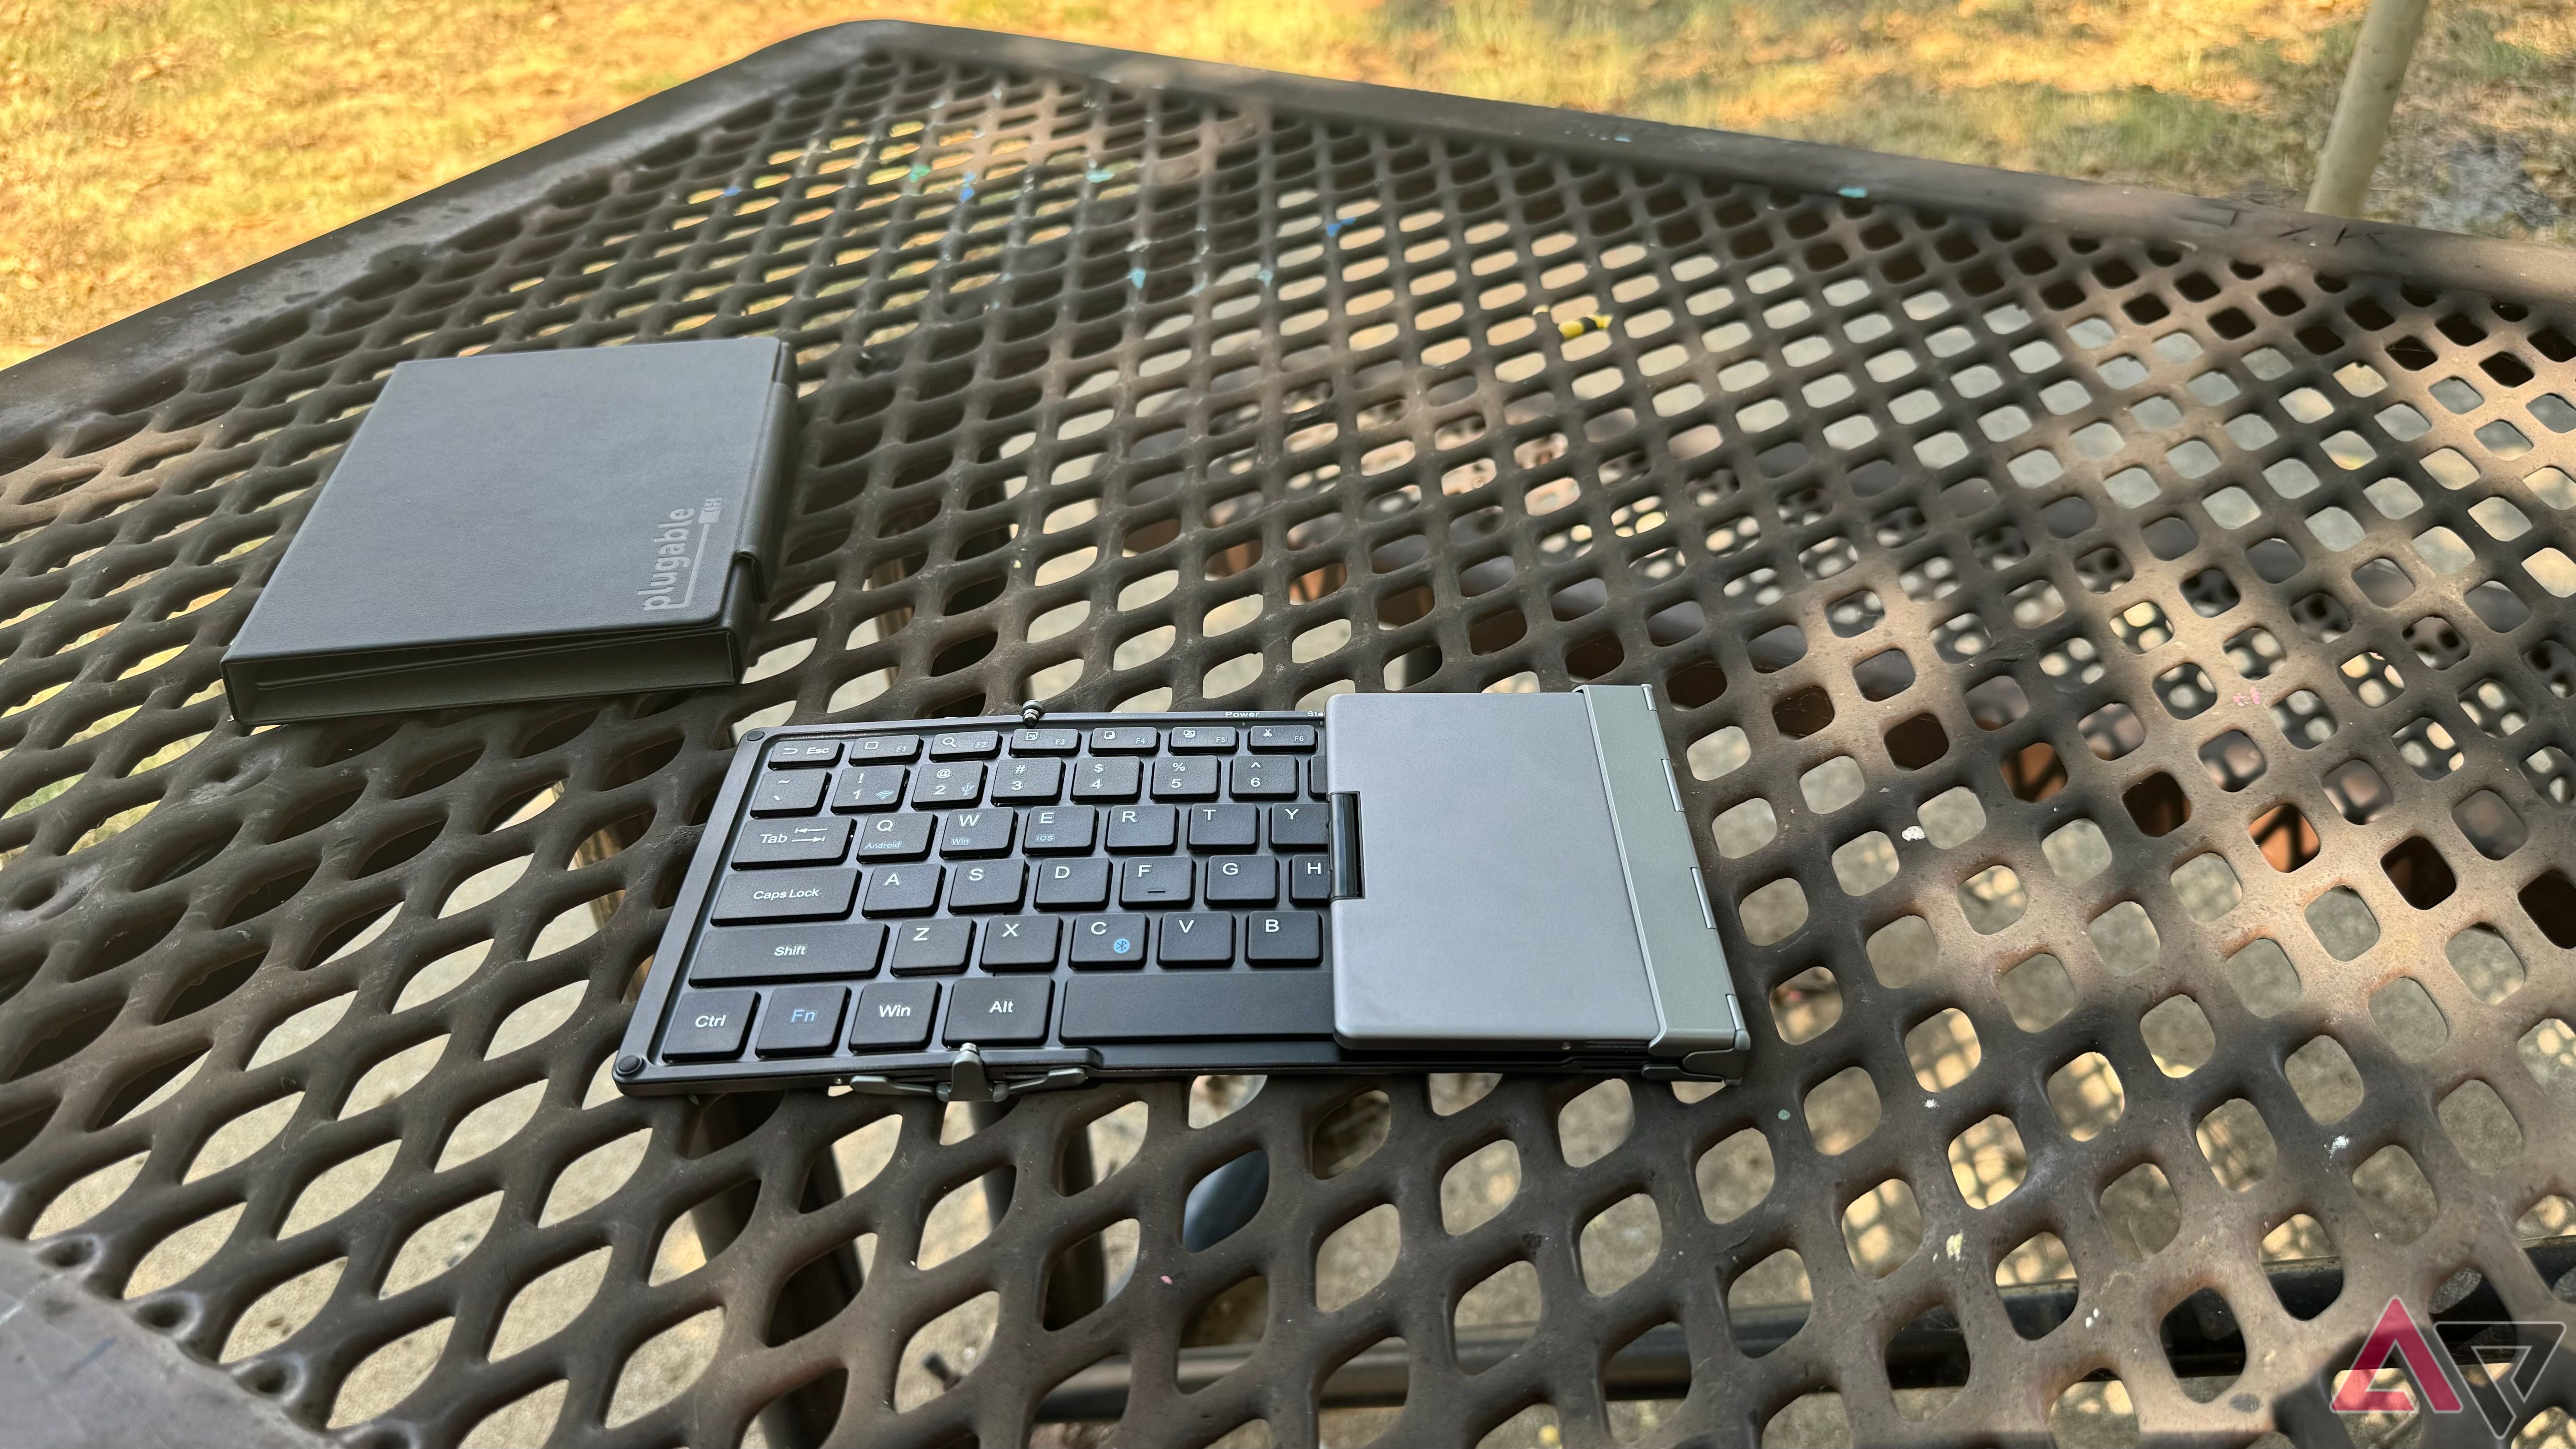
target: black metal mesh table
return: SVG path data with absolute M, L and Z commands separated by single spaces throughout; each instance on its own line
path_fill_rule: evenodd
M 1404 1405 L 1389 1442 L 1560 1437 L 1988 1439 L 2071 1433 L 2066 1396 L 2115 1376 L 2148 1433 L 2340 1438 L 2323 1389 L 2393 1294 L 2452 1319 L 2555 1319 L 2576 1173 L 2574 741 L 2576 267 L 2532 249 L 1838 151 L 897 25 L 818 32 L 0 376 L 0 1231 L 298 1420 L 372 1444 L 453 1444 L 512 1404 L 555 1443 L 1022 1443 L 1042 1418 L 1119 1421 L 1118 1443 L 1309 1442 L 1322 1403 Z M 1588 1081 L 1277 1080 L 1200 1126 L 1187 1083 L 1043 1094 L 944 1133 L 938 1104 L 847 1095 L 626 1101 L 601 1073 L 733 738 L 787 718 L 1311 702 L 1339 688 L 1553 689 L 1600 677 L 1663 689 L 1758 1036 L 1752 1080 L 1712 1095 L 1633 1087 L 1624 1136 L 1567 1157 L 1560 1110 L 1598 1101 Z M 805 413 L 788 560 L 750 677 L 735 690 L 264 730 L 226 721 L 217 655 L 388 367 L 417 356 L 751 332 L 794 341 Z M 1254 1150 L 1269 1186 L 1244 1228 L 1194 1251 L 1181 1235 L 1192 1185 Z M 1392 1206 L 1380 1282 L 1319 1308 L 1317 1258 L 1347 1223 Z M 980 1244 L 922 1266 L 924 1219 L 963 1190 L 1002 1210 Z M 1535 1323 L 1455 1326 L 1461 1297 L 1508 1271 L 1536 1297 Z M 980 1351 L 923 1366 L 914 1332 L 959 1308 Z M 1500 1152 L 1517 1167 L 1464 1209 L 1443 1178 Z M 683 1327 L 704 1364 L 637 1375 Z M 1101 1238 L 1133 1244 L 1133 1273 L 1105 1284 Z M 2469 1416 L 2429 1420 L 2426 1442 L 2483 1438 Z

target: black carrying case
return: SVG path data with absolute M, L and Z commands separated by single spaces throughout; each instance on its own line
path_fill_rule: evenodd
M 234 717 L 253 725 L 300 719 L 728 684 L 738 679 L 770 571 L 793 431 L 792 354 L 775 339 L 723 340 L 421 360 L 398 365 L 333 471 L 223 659 L 223 678 Z

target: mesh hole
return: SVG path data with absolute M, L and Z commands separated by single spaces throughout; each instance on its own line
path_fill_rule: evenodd
M 1922 1243 L 1923 1228 L 1921 1212 L 1909 1183 L 1891 1177 L 1848 1203 L 1842 1215 L 1845 1243 L 1854 1268 L 1868 1278 L 1883 1278 L 1911 1259 Z
M 2020 1134 L 2009 1118 L 1996 1114 L 1979 1121 L 1951 1141 L 1947 1150 L 1954 1181 L 1963 1200 L 1972 1208 L 1983 1209 L 2003 1201 L 2027 1179 L 2029 1159 Z
M 1520 1155 L 1516 1144 L 1508 1139 L 1490 1143 L 1452 1165 L 1442 1176 L 1440 1194 L 1443 1229 L 1453 1235 L 1467 1234 L 1500 1214 L 1516 1197 L 1521 1179 Z

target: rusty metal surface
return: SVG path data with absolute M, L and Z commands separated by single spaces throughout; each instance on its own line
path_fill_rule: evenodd
M 1752 1438 L 1831 1410 L 1859 1443 L 2046 1435 L 2089 1376 L 2116 1375 L 2148 1434 L 2340 1436 L 2321 1389 L 2392 1296 L 2567 1320 L 2524 1244 L 2569 1231 L 2575 901 L 2571 294 L 2542 254 L 2368 229 L 2324 247 L 2177 206 L 2166 240 L 2136 198 L 2002 183 L 1930 206 L 1953 169 L 906 27 L 825 31 L 696 85 L 740 104 L 618 151 L 615 119 L 582 133 L 590 170 L 412 248 L 133 378 L 82 352 L 83 405 L 0 445 L 0 1226 L 298 1420 L 368 1444 L 456 1444 L 492 1415 L 559 1444 L 777 1443 L 1021 1443 L 1047 1396 L 1107 1358 L 1131 1365 L 1120 1443 L 1204 1443 L 1258 1417 L 1279 1444 L 1315 1439 L 1321 1385 L 1359 1354 L 1380 1402 L 1399 1374 L 1398 1442 L 1471 1441 L 1545 1403 L 1567 1442 Z M 1758 1038 L 1751 1080 L 1713 1095 L 1637 1086 L 1616 1146 L 1563 1150 L 1576 1081 L 1278 1080 L 1199 1127 L 1184 1082 L 1051 1094 L 945 1135 L 936 1105 L 841 1095 L 629 1101 L 605 1080 L 631 991 L 737 732 L 771 722 L 1004 711 L 1034 693 L 1071 708 L 1309 707 L 1334 688 L 1562 688 L 1590 677 L 1661 685 Z M 787 563 L 751 678 L 732 691 L 264 730 L 225 721 L 219 651 L 387 368 L 408 356 L 774 331 L 798 346 L 804 435 Z M 1535 1330 L 1481 1374 L 1451 1342 L 1460 1296 L 1517 1261 L 1534 1276 Z M 1349 1304 L 1317 1308 L 1318 1251 L 1379 1204 L 1398 1221 L 1384 1278 Z M 1257 1149 L 1268 1189 L 1245 1229 L 1192 1252 L 1180 1224 L 1192 1185 Z M 1690 1378 L 1648 1422 L 1621 1417 L 1611 1351 L 1680 1333 Z M 1508 1140 L 1517 1190 L 1476 1227 L 1445 1227 L 1443 1175 Z M 1002 1208 L 981 1243 L 916 1268 L 926 1218 L 960 1188 Z M 913 1334 L 960 1306 L 991 1334 L 943 1393 Z M 2066 1320 L 2032 1338 L 1998 1277 L 2076 1285 Z M 1890 1387 L 1955 1320 L 1965 1391 Z M 1094 1178 L 1091 1124 L 1132 1101 L 1146 1116 L 1131 1158 Z M 1182 1395 L 1183 1340 L 1257 1340 L 1237 1369 Z M 1132 1218 L 1136 1260 L 1121 1284 L 1072 1249 Z M 2330 1303 L 2312 1271 L 2285 1305 L 2265 1259 L 2342 1259 Z M 1384 1094 L 1384 1139 L 1322 1151 L 1366 1092 Z M 1904 181 L 1860 198 L 1820 184 L 1841 165 Z M 871 1176 L 830 1146 L 886 1118 Z M 1755 1275 L 1812 1303 L 1787 1335 Z M 1640 1272 L 1602 1288 L 1611 1221 Z M 2511 298 L 2428 284 L 2489 275 L 2531 283 Z M 1202 1310 L 1257 1275 L 1267 1307 Z M 2433 1419 L 2425 1442 L 2474 1441 L 2474 1419 Z

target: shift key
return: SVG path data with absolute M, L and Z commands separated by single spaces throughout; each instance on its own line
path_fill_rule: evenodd
M 716 893 L 710 919 L 720 924 L 806 920 L 839 919 L 849 914 L 860 874 L 854 869 L 807 869 L 728 873 Z

